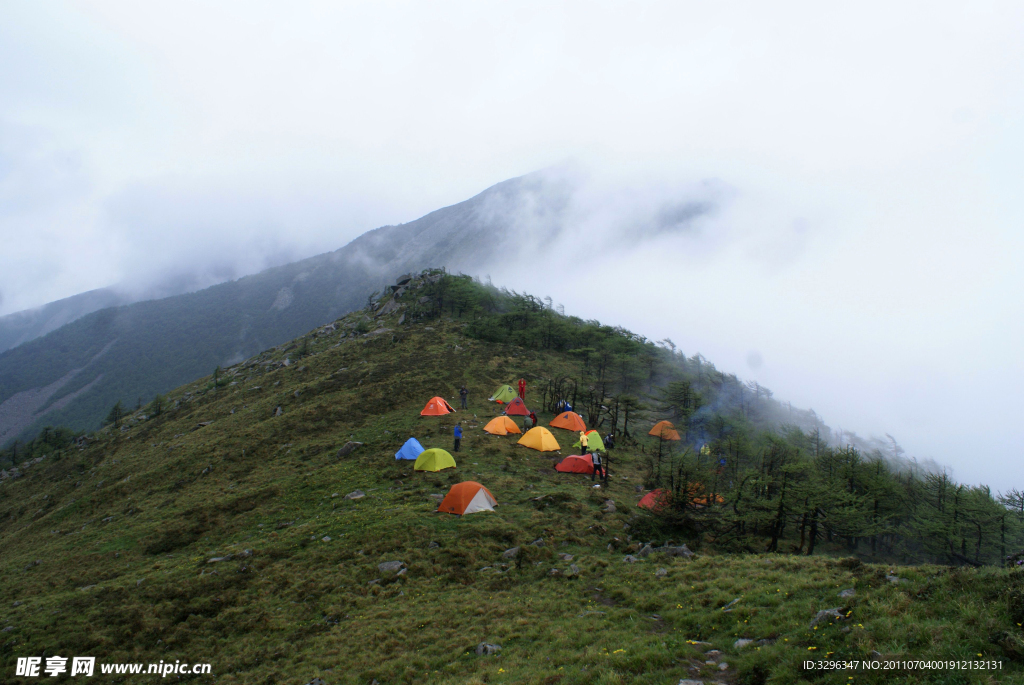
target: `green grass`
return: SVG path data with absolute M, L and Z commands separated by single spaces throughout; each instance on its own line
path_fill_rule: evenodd
M 489 437 L 480 429 L 497 410 L 484 400 L 496 386 L 514 379 L 573 374 L 577 363 L 563 355 L 537 353 L 472 340 L 452 321 L 400 327 L 391 319 L 392 334 L 339 338 L 337 333 L 315 337 L 309 356 L 282 368 L 239 365 L 223 373 L 229 385 L 212 390 L 204 378 L 169 395 L 180 406 L 151 421 L 129 420 L 125 431 L 102 431 L 97 442 L 27 469 L 26 477 L 0 485 L 0 624 L 0 667 L 5 682 L 15 682 L 14 661 L 25 655 L 94 655 L 104 662 L 209 661 L 216 677 L 196 677 L 196 683 L 305 683 L 317 675 L 331 685 L 346 683 L 674 683 L 685 677 L 741 683 L 1022 682 L 1020 629 L 1010 616 L 1006 595 L 1021 583 L 1003 570 L 879 566 L 830 557 L 827 544 L 820 556 L 734 555 L 703 549 L 691 560 L 653 555 L 634 565 L 623 556 L 639 547 L 628 530 L 642 480 L 641 455 L 616 449 L 610 485 L 596 492 L 588 478 L 553 473 L 554 456 L 515 446 L 515 437 Z M 883 659 L 1001 659 L 1002 671 L 809 672 L 801 668 L 805 658 L 866 659 L 875 650 Z M 421 474 L 392 454 L 413 435 L 427 447 L 451 448 L 451 427 L 458 418 L 467 430 L 456 470 Z M 431 495 L 463 480 L 480 480 L 499 500 L 497 511 L 460 518 L 438 513 Z M 462 382 L 470 387 L 470 411 L 439 418 L 418 417 L 427 398 L 439 393 L 453 401 Z M 810 628 L 817 611 L 837 606 L 848 619 Z M 377 564 L 394 559 L 409 565 L 402 578 L 378 573 Z M 725 671 L 703 664 L 711 647 L 724 651 Z M 503 645 L 499 655 L 479 657 L 473 650 L 483 640 Z M 502 551 L 520 545 L 524 562 L 503 567 Z M 348 457 L 336 458 L 337 447 L 352 439 L 366 443 Z M 582 570 L 579 578 L 552 577 L 571 562 Z M 732 644 L 739 638 L 775 641 L 738 650 Z M 274 349 L 256 361 L 281 360 L 294 350 Z M 357 488 L 369 496 L 356 502 L 343 497 Z M 342 321 L 355 327 L 364 318 L 359 311 Z M 617 513 L 601 511 L 608 498 L 616 501 Z M 213 564 L 209 558 L 253 553 Z M 566 448 L 571 434 L 553 429 Z M 847 587 L 857 592 L 850 600 L 837 597 Z M 884 576 L 894 572 L 907 582 L 891 583 Z

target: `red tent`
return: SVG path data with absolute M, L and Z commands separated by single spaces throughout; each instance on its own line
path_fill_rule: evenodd
M 555 466 L 556 471 L 566 473 L 594 474 L 594 468 L 592 456 L 588 455 L 576 455 L 568 456 Z
M 654 489 L 639 500 L 637 507 L 646 508 L 654 511 L 658 511 L 668 504 L 670 499 L 670 493 L 662 489 Z
M 507 415 L 513 415 L 528 416 L 530 413 L 521 397 L 517 397 L 508 403 L 507 407 L 504 412 Z
M 421 415 L 426 416 L 435 416 L 444 415 L 455 411 L 448 402 L 439 396 L 432 397 L 421 412 Z

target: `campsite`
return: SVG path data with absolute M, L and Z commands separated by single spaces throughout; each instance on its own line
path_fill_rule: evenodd
M 772 527 L 781 496 L 764 494 L 754 515 L 739 519 L 728 481 L 744 454 L 738 442 L 713 442 L 726 466 L 704 454 L 670 405 L 640 410 L 629 397 L 593 404 L 576 379 L 589 377 L 578 357 L 523 341 L 493 341 L 439 306 L 419 307 L 418 298 L 484 288 L 470 280 L 430 271 L 416 278 L 401 310 L 380 314 L 381 302 L 337 321 L 332 331 L 313 330 L 304 344 L 281 345 L 222 372 L 234 385 L 198 381 L 170 393 L 167 410 L 150 417 L 144 408 L 25 470 L 24 477 L 4 483 L 0 505 L 6 583 L 1 590 L 6 660 L 25 653 L 104 653 L 119 661 L 206 657 L 218 665 L 217 683 L 540 683 L 799 682 L 808 653 L 838 658 L 938 654 L 1002 659 L 1006 675 L 1019 676 L 1014 607 L 1004 599 L 1017 578 L 995 565 L 950 567 L 925 560 L 928 548 L 905 546 L 921 557 L 902 559 L 866 537 L 854 546 L 820 522 L 811 555 L 795 514 L 771 551 Z M 593 479 L 578 445 L 580 429 L 611 458 L 608 480 Z M 491 402 L 495 389 L 526 377 L 528 401 Z M 539 425 L 523 433 L 519 403 L 537 413 Z M 768 447 L 781 444 L 749 427 L 748 438 Z M 461 384 L 469 388 L 468 410 L 454 409 Z M 465 430 L 460 452 L 451 453 L 455 423 Z M 580 413 L 553 412 L 566 394 Z M 614 448 L 603 444 L 612 421 L 619 428 Z M 848 682 L 847 675 L 822 675 L 813 682 Z M 906 682 L 931 682 L 905 670 Z M 853 682 L 886 682 L 867 674 Z

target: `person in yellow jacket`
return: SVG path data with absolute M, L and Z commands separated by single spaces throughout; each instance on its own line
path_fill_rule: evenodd
M 587 454 L 588 450 L 588 437 L 585 432 L 581 431 L 580 436 L 581 454 Z

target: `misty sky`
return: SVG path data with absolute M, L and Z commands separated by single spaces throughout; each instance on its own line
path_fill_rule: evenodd
M 688 354 L 700 351 L 719 367 L 759 381 L 798 406 L 815 408 L 829 424 L 866 435 L 892 433 L 910 453 L 951 465 L 958 478 L 999 488 L 1024 487 L 1022 321 L 1024 101 L 1024 6 L 1019 3 L 647 3 L 642 6 L 606 3 L 179 3 L 0 3 L 0 315 L 113 283 L 140 290 L 175 277 L 202 286 L 340 246 L 367 229 L 405 221 L 469 197 L 495 182 L 571 160 L 591 178 L 571 240 L 549 247 L 558 269 L 537 261 L 487 268 L 495 282 L 553 297 L 571 312 L 626 326 L 655 339 L 669 336 Z M 611 245 L 601 238 L 654 197 L 709 186 L 719 195 L 721 209 L 689 230 Z

